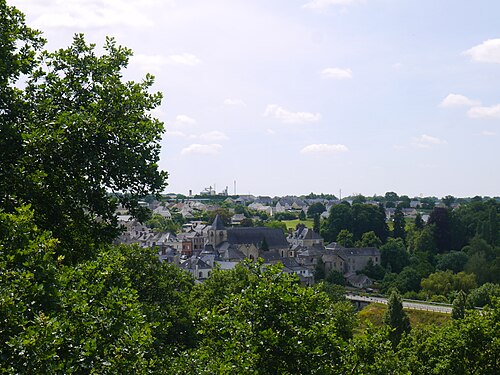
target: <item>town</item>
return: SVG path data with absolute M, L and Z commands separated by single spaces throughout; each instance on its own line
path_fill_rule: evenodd
M 298 220 L 296 227 L 271 228 L 261 218 L 299 218 L 315 217 L 319 220 L 327 220 L 332 205 L 351 204 L 357 200 L 376 207 L 384 206 L 387 221 L 391 222 L 398 206 L 406 219 L 412 220 L 416 218 L 422 206 L 445 207 L 445 203 L 436 199 L 412 200 L 405 196 L 400 197 L 391 192 L 377 200 L 367 200 L 362 196 L 348 197 L 342 201 L 333 196 L 322 196 L 300 197 L 294 196 L 278 197 L 242 195 L 228 197 L 227 189 L 218 196 L 210 186 L 196 197 L 191 196 L 166 195 L 164 200 L 149 199 L 150 203 L 142 201 L 142 205 L 151 209 L 153 216 L 165 222 L 172 222 L 174 216 L 180 217 L 183 224 L 177 230 L 165 230 L 134 220 L 123 210 L 118 210 L 120 222 L 125 230 L 116 242 L 126 244 L 135 244 L 143 248 L 157 248 L 160 260 L 176 265 L 192 274 L 195 280 L 201 282 L 207 279 L 215 267 L 225 270 L 232 269 L 244 259 L 256 260 L 261 257 L 265 265 L 282 263 L 284 272 L 296 274 L 303 285 L 315 284 L 315 274 L 319 271 L 323 274 L 328 274 L 333 270 L 343 275 L 348 285 L 360 289 L 370 289 L 374 281 L 361 272 L 368 266 L 381 266 L 381 255 L 379 249 L 373 246 L 368 247 L 344 246 L 337 242 L 326 243 L 316 227 L 308 227 Z M 421 218 L 425 221 L 429 218 L 424 208 Z M 454 208 L 460 205 L 455 202 L 448 202 L 444 200 Z M 218 213 L 225 212 L 224 218 Z M 252 225 L 260 222 L 261 226 Z M 208 220 L 200 220 L 203 216 Z

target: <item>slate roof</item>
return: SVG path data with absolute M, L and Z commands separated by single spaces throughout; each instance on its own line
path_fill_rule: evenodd
M 273 251 L 271 250 L 269 251 L 260 251 L 259 254 L 259 258 L 262 258 L 264 261 L 264 263 L 270 263 L 274 262 L 281 261 L 284 259 L 277 251 Z
M 227 229 L 227 241 L 232 244 L 253 244 L 259 247 L 265 237 L 269 249 L 278 248 L 288 248 L 288 243 L 282 230 L 273 228 L 261 227 L 243 227 L 239 228 L 233 228 Z
M 212 230 L 224 230 L 225 228 L 222 218 L 217 214 L 211 227 Z
M 380 252 L 377 248 L 373 247 L 369 247 L 367 248 L 344 248 L 336 250 L 337 253 L 342 256 L 380 256 Z

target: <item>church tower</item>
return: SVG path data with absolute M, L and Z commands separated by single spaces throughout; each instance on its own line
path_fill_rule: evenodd
M 222 218 L 218 214 L 215 218 L 209 231 L 209 238 L 208 240 L 209 244 L 213 245 L 214 247 L 225 241 L 227 241 L 227 231 L 224 225 Z

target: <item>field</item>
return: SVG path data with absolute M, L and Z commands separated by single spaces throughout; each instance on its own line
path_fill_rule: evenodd
M 297 224 L 302 223 L 307 227 L 309 228 L 313 228 L 313 219 L 309 219 L 303 220 L 295 219 L 297 220 L 283 220 L 282 222 L 286 224 L 287 228 L 287 230 L 291 228 L 294 229 L 295 229 Z
M 438 313 L 429 311 L 409 310 L 405 309 L 405 312 L 408 314 L 410 321 L 412 327 L 434 324 L 435 325 L 442 325 L 451 319 L 451 314 Z M 362 332 L 367 326 L 367 322 L 369 322 L 375 326 L 380 326 L 383 324 L 382 320 L 386 309 L 386 305 L 377 303 L 372 303 L 358 313 L 359 323 L 360 321 L 358 332 Z

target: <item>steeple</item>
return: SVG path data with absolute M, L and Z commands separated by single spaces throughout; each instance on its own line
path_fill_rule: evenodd
M 225 228 L 223 221 L 219 214 L 217 214 L 212 224 L 211 229 L 214 230 L 224 230 Z

